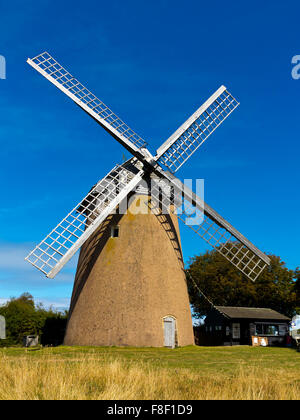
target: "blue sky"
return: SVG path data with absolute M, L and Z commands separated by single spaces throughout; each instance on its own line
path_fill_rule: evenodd
M 76 258 L 53 280 L 49 280 L 23 260 L 28 251 L 48 233 L 82 197 L 96 181 L 108 172 L 114 164 L 122 162 L 124 149 L 67 98 L 26 63 L 26 59 L 46 50 L 109 106 L 149 143 L 152 152 L 223 83 L 242 104 L 177 174 L 181 178 L 205 178 L 205 200 L 263 251 L 281 256 L 290 269 L 300 265 L 299 250 L 299 148 L 300 80 L 291 78 L 292 56 L 300 54 L 299 31 L 300 2 L 263 1 L 241 2 L 168 1 L 56 1 L 13 1 L 0 4 L 0 54 L 6 58 L 7 80 L 0 80 L 1 197 L 0 216 L 0 303 L 25 291 L 32 293 L 37 300 L 60 307 L 67 307 L 72 289 Z M 182 225 L 181 230 L 182 244 L 185 260 L 207 248 Z

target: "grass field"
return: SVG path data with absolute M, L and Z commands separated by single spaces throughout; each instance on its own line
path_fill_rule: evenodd
M 268 348 L 243 346 L 227 347 L 201 347 L 191 346 L 172 350 L 166 349 L 138 348 L 70 347 L 61 346 L 54 348 L 33 349 L 15 348 L 0 349 L 0 399 L 174 399 L 300 399 L 300 353 L 288 348 Z

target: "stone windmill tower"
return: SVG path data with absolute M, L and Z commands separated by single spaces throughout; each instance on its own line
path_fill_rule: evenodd
M 117 165 L 103 178 L 94 187 L 25 259 L 52 279 L 73 255 L 81 248 L 71 302 L 70 313 L 64 344 L 81 345 L 182 346 L 194 343 L 191 315 L 182 258 L 178 218 L 243 272 L 247 276 L 254 281 L 269 262 L 268 258 L 199 197 L 173 175 L 232 112 L 239 104 L 223 85 L 158 149 L 155 157 L 150 153 L 144 141 L 105 105 L 46 52 L 28 60 L 29 64 L 68 96 L 107 131 L 132 154 L 133 158 L 121 165 Z M 203 217 L 190 217 L 193 212 Z

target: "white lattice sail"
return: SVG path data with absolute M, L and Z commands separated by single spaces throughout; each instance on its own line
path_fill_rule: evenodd
M 151 207 L 154 212 L 168 213 L 170 209 L 170 205 L 174 205 L 178 209 L 177 216 L 185 225 L 191 229 L 250 279 L 254 282 L 256 279 L 270 262 L 269 258 L 257 248 L 247 239 L 186 186 L 185 186 L 176 178 L 172 176 L 168 181 L 164 180 L 153 180 L 151 199 Z M 190 220 L 194 220 L 193 224 Z
M 146 147 L 147 143 L 125 123 L 108 107 L 89 90 L 74 77 L 48 53 L 46 52 L 26 61 L 52 83 L 67 95 L 90 115 L 108 131 L 119 141 L 132 152 L 136 152 L 140 148 Z
M 237 107 L 239 103 L 228 91 L 225 86 L 221 86 L 187 121 L 181 126 L 176 131 L 157 151 L 156 159 L 161 166 L 175 173 L 222 123 Z
M 117 165 L 101 180 L 90 191 L 52 231 L 47 236 L 47 237 L 36 246 L 25 259 L 41 271 L 48 277 L 53 278 L 61 269 L 67 261 L 71 258 L 91 234 L 95 231 L 108 215 L 112 213 L 118 205 L 140 182 L 142 178 L 143 171 L 135 171 L 135 173 L 122 166 Z

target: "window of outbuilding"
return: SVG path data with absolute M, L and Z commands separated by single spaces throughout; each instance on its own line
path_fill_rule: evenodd
M 256 335 L 269 335 L 278 336 L 279 334 L 279 326 L 277 325 L 269 324 L 265 324 L 261 323 L 263 324 L 256 324 Z
M 265 328 L 266 334 L 269 335 L 278 335 L 279 333 L 279 329 L 278 325 L 266 325 Z
M 263 329 L 263 324 L 257 324 L 256 327 L 256 335 L 262 335 L 264 334 Z

